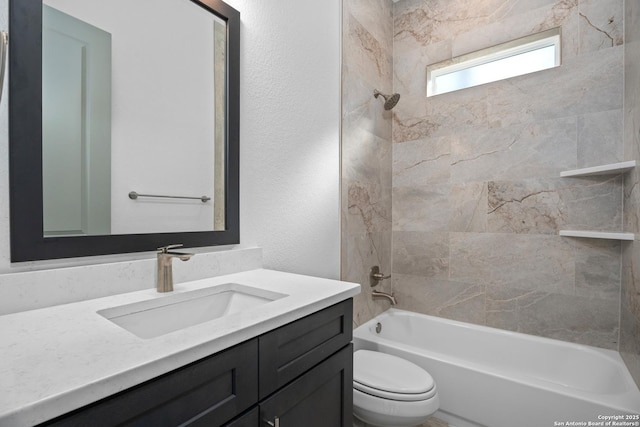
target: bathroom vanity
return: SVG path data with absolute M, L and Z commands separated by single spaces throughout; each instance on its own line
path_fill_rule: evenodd
M 349 299 L 296 321 L 137 386 L 55 420 L 41 425 L 50 426 L 97 425 L 103 420 L 105 425 L 246 426 L 261 426 L 265 422 L 275 423 L 276 418 L 281 426 L 312 426 L 315 421 L 318 425 L 351 426 L 351 401 L 352 361 L 351 334 L 352 303 Z M 248 410 L 236 420 L 231 419 Z
M 22 426 L 33 425 L 60 426 L 79 425 L 200 426 L 352 426 L 352 352 L 351 341 L 352 297 L 359 292 L 360 285 L 266 270 L 254 270 L 176 285 L 174 299 L 195 293 L 201 301 L 202 293 L 217 288 L 228 294 L 230 288 L 280 296 L 261 305 L 240 310 L 157 336 L 142 338 L 126 324 L 117 324 L 114 319 L 132 314 L 130 308 L 152 303 L 162 309 L 166 296 L 147 290 L 0 317 L 0 345 L 6 360 L 0 368 L 0 396 L 0 425 Z

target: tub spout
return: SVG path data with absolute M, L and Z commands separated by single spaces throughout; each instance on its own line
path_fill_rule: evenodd
M 393 294 L 389 294 L 381 291 L 373 290 L 372 292 L 372 296 L 374 299 L 377 298 L 385 298 L 389 300 L 390 301 L 392 305 L 396 305 L 397 301 Z

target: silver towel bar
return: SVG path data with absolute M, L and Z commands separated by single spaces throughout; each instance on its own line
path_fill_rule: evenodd
M 200 200 L 204 203 L 212 199 L 210 197 L 206 196 L 195 197 L 185 196 L 177 196 L 163 195 L 141 194 L 134 191 L 131 191 L 128 195 L 130 199 L 136 200 L 139 197 L 147 197 L 162 198 L 183 199 L 187 199 Z

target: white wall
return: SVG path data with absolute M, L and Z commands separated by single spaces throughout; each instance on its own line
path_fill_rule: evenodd
M 264 267 L 331 278 L 339 277 L 339 142 L 340 96 L 340 0 L 322 2 L 307 0 L 233 0 L 228 3 L 241 11 L 242 26 L 241 31 L 241 242 L 242 246 L 262 246 Z M 152 258 L 153 254 L 98 257 L 87 260 L 74 260 L 43 262 L 12 266 L 10 262 L 9 243 L 7 95 L 5 90 L 0 106 L 0 288 L 20 283 L 11 272 L 90 263 L 96 264 L 143 257 Z M 67 274 L 56 274 L 56 281 L 80 281 L 75 269 L 69 269 Z M 7 28 L 7 0 L 0 0 L 0 28 Z M 119 280 L 118 273 L 101 270 L 100 275 L 113 274 L 114 280 Z M 129 274 L 147 274 L 145 270 L 133 271 Z
M 263 247 L 265 267 L 333 278 L 339 278 L 339 157 L 341 0 L 228 0 L 229 4 L 241 12 L 242 27 L 241 34 L 241 238 L 242 244 L 253 244 Z

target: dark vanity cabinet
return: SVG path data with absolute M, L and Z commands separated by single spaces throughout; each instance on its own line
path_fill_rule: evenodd
M 259 404 L 261 426 L 274 426 L 285 427 L 289 426 L 322 427 L 334 426 L 339 427 L 352 427 L 352 345 L 351 343 L 327 359 Z
M 205 358 L 43 424 L 42 426 L 137 426 L 160 427 L 164 426 L 287 427 L 352 427 L 352 381 L 353 371 L 351 338 L 352 300 L 349 299 L 228 349 Z

